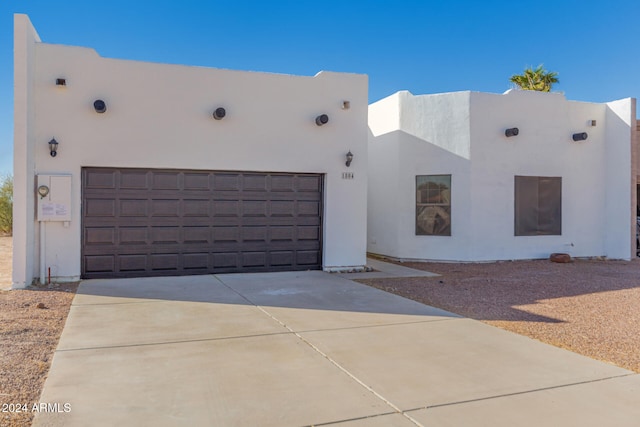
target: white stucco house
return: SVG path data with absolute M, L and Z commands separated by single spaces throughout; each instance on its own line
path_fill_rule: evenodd
M 324 72 L 308 77 L 151 63 L 103 58 L 94 49 L 43 43 L 26 15 L 15 15 L 14 244 L 13 287 L 23 287 L 51 275 L 53 281 L 73 281 L 83 278 L 122 277 L 237 272 L 356 268 L 366 265 L 367 121 L 367 75 Z
M 553 252 L 568 253 L 575 257 L 604 256 L 619 259 L 635 258 L 636 188 L 636 99 L 625 99 L 602 104 L 568 101 L 562 94 L 511 90 L 504 94 L 462 92 L 415 96 L 405 90 L 369 105 L 368 252 L 399 259 L 458 261 L 483 261 L 546 258 Z

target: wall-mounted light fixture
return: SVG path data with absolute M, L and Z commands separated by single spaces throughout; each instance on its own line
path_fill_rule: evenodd
M 354 156 L 353 155 L 350 150 L 346 155 L 346 163 L 345 163 L 347 167 L 350 167 L 351 164 Z
M 216 108 L 212 115 L 215 120 L 219 120 L 223 119 L 226 116 L 226 112 L 225 108 L 219 107 L 220 108 Z
M 572 136 L 573 141 L 583 141 L 587 139 L 588 138 L 588 134 L 585 132 L 581 132 L 583 133 L 574 133 Z
M 508 137 L 517 136 L 519 133 L 519 129 L 515 127 L 513 128 L 509 128 L 505 130 L 505 136 Z
M 345 100 L 343 101 L 342 102 L 342 109 L 345 110 L 350 108 L 350 101 L 346 100 Z
M 51 157 L 56 157 L 57 153 L 57 149 L 59 144 L 55 139 L 56 138 L 52 138 L 48 143 Z
M 588 120 L 587 122 L 588 126 L 595 127 L 596 125 L 596 120 Z
M 66 86 L 66 79 L 62 78 L 57 78 L 56 81 L 56 85 L 59 86 Z
M 315 122 L 317 126 L 321 126 L 328 123 L 329 119 L 328 115 L 324 114 L 320 114 L 322 115 L 317 116 L 315 120 Z
M 101 114 L 105 112 L 106 112 L 106 104 L 103 100 L 99 99 L 95 101 L 94 101 L 93 105 L 96 112 Z

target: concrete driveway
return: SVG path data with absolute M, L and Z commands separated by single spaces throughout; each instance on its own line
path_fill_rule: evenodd
M 33 426 L 299 426 L 322 425 L 357 427 L 364 426 L 636 426 L 640 417 L 640 376 L 632 372 L 374 289 L 333 274 L 316 271 L 300 272 L 84 281 L 78 290 L 52 364 L 40 401 L 59 404 L 59 412 L 38 413 Z

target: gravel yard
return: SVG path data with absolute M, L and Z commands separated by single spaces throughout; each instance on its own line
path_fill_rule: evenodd
M 357 280 L 362 283 L 471 318 L 634 371 L 640 373 L 640 259 L 631 261 L 577 260 L 568 264 L 551 263 L 547 260 L 465 264 L 443 263 L 402 263 L 408 267 L 439 273 L 441 277 Z
M 38 401 L 51 361 L 53 354 L 66 319 L 77 284 L 42 287 L 32 287 L 27 290 L 0 291 L 0 405 L 7 403 L 33 404 Z M 11 237 L 0 237 L 0 280 L 6 277 L 10 285 L 11 267 Z M 16 413 L 0 412 L 0 426 L 30 426 L 32 418 L 32 413 Z M 43 308 L 37 308 L 40 303 Z
M 557 264 L 544 260 L 472 264 L 436 263 L 403 263 L 408 267 L 430 271 L 442 275 L 434 277 L 357 280 L 362 283 L 456 313 L 597 359 L 640 372 L 640 259 L 629 262 L 615 261 L 578 260 L 568 264 Z M 37 403 L 77 285 L 71 284 L 15 291 L 0 291 L 0 403 Z M 11 237 L 0 237 L 0 285 L 10 283 L 11 259 Z M 17 414 L 0 413 L 0 426 L 29 426 L 32 418 L 31 413 Z

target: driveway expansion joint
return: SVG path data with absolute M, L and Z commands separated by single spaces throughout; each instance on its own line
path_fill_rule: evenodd
M 152 346 L 157 346 L 188 343 L 220 341 L 241 339 L 250 338 L 256 338 L 268 336 L 287 335 L 292 333 L 288 331 L 281 332 L 267 333 L 262 334 L 244 335 L 232 336 L 226 337 L 204 338 L 188 340 L 180 340 L 160 342 L 143 343 L 102 346 L 79 348 L 58 349 L 54 352 L 66 352 L 79 351 L 100 350 L 130 348 Z
M 299 333 L 330 332 L 333 331 L 339 331 L 360 329 L 373 328 L 383 327 L 390 326 L 397 326 L 419 324 L 428 324 L 458 320 L 465 320 L 462 318 L 444 318 L 438 319 L 406 322 L 398 322 L 382 323 L 366 325 L 350 326 L 330 328 L 316 329 L 302 330 L 296 331 Z M 286 324 L 279 322 L 284 326 L 288 328 Z
M 316 423 L 303 426 L 304 427 L 317 427 L 330 426 L 343 423 L 356 421 L 367 420 L 385 416 L 395 415 L 399 413 L 394 411 L 390 412 L 383 413 L 367 416 L 352 418 L 338 420 L 320 423 Z
M 380 394 L 349 371 L 328 355 L 322 351 L 316 346 L 282 322 L 262 307 L 256 305 L 256 307 L 263 311 L 274 320 L 292 332 L 295 336 L 345 374 L 360 385 L 377 398 L 393 409 L 395 413 L 398 413 L 414 424 L 419 427 L 425 427 L 415 420 L 390 401 Z
M 264 308 L 258 305 L 245 296 L 226 284 L 224 281 L 216 277 L 221 283 L 244 299 L 250 304 L 259 309 L 276 322 L 280 324 L 313 350 L 324 358 L 346 375 L 388 406 L 392 408 L 394 413 L 398 413 L 418 427 L 425 427 L 387 399 L 342 366 L 328 355 L 320 350 L 319 348 L 295 331 Z
M 640 375 L 633 372 L 631 373 L 584 381 L 540 388 L 510 393 L 460 401 L 446 403 L 433 405 L 429 405 L 405 410 L 404 412 L 413 412 L 423 410 L 433 409 L 443 407 L 461 405 L 476 402 L 491 400 L 514 396 L 536 393 L 537 392 L 566 388 L 593 383 L 604 382 L 610 380 L 632 376 L 640 376 Z

